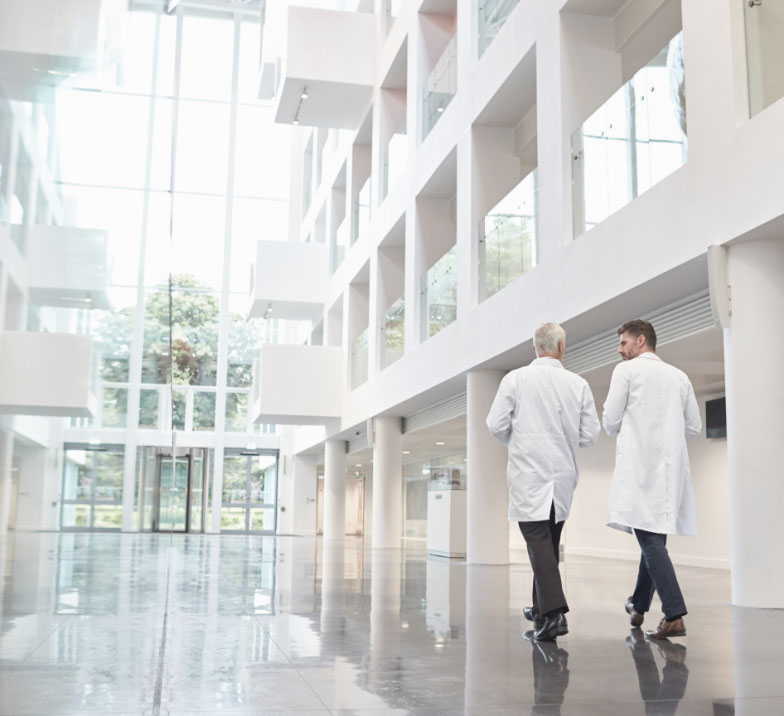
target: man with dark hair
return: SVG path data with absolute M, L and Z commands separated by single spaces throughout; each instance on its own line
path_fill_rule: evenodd
M 634 533 L 641 548 L 641 558 L 635 590 L 625 604 L 632 626 L 639 627 L 651 605 L 654 591 L 660 596 L 664 616 L 657 628 L 645 633 L 651 638 L 661 639 L 686 634 L 683 618 L 687 610 L 666 546 L 667 534 L 696 535 L 695 507 L 686 442 L 701 431 L 701 420 L 692 385 L 685 373 L 665 363 L 655 354 L 656 336 L 653 326 L 645 321 L 634 319 L 619 328 L 619 353 L 624 361 L 615 368 L 604 407 L 603 424 L 609 436 L 618 436 L 615 469 L 611 489 L 608 519 L 608 526 Z

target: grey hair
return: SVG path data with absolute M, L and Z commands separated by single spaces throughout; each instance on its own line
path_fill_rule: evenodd
M 558 345 L 560 341 L 565 346 L 565 331 L 558 323 L 542 323 L 535 331 L 533 340 L 534 346 L 537 356 L 545 354 L 556 354 L 558 351 Z

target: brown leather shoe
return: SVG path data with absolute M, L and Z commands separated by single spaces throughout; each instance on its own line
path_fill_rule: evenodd
M 627 598 L 625 605 L 626 612 L 630 615 L 630 624 L 634 627 L 640 627 L 644 620 L 644 615 L 639 613 L 635 611 L 631 596 Z
M 653 639 L 666 639 L 672 637 L 686 636 L 686 632 L 685 625 L 681 617 L 672 622 L 668 622 L 663 617 L 658 626 L 655 630 L 646 631 L 646 637 Z

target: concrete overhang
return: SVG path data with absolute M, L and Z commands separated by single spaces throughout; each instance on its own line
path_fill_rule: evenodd
M 35 101 L 52 93 L 53 88 L 76 73 L 96 70 L 114 62 L 119 58 L 128 3 L 124 0 L 26 0 L 22 2 L 0 2 L 0 81 L 5 91 L 14 100 Z
M 109 295 L 110 275 L 106 233 L 102 231 L 58 226 L 36 226 L 31 227 L 27 254 L 29 299 L 33 305 L 89 309 L 110 309 Z
M 324 424 L 340 416 L 342 412 L 344 386 L 343 373 L 343 352 L 342 347 L 298 345 L 284 345 L 268 344 L 263 347 L 254 378 L 253 393 L 253 418 L 256 423 L 307 425 Z
M 12 414 L 63 417 L 92 417 L 96 412 L 96 399 L 90 389 L 91 369 L 91 340 L 90 336 L 69 334 L 5 331 L 0 334 L 0 375 L 4 376 L 0 384 L 0 412 Z
M 291 123 L 296 119 L 300 125 L 328 128 L 356 129 L 370 97 L 375 79 L 376 57 L 376 33 L 374 14 L 338 11 L 300 7 L 289 7 L 287 47 L 277 105 L 276 122 Z
M 296 242 L 258 241 L 257 254 L 249 315 L 253 317 L 265 317 L 278 319 L 319 321 L 323 313 L 323 303 L 327 287 L 327 244 Z

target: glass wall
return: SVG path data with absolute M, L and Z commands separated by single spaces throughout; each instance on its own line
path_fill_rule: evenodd
M 572 136 L 572 168 L 574 237 L 584 233 L 683 165 L 687 159 L 685 76 L 682 37 L 680 32 L 648 64 L 640 70 L 585 122 Z
M 405 537 L 411 539 L 425 540 L 427 536 L 427 514 L 428 492 L 432 483 L 440 489 L 465 489 L 466 481 L 466 455 L 464 451 L 451 455 L 412 462 L 403 466 L 403 506 L 403 532 Z
M 274 533 L 276 525 L 276 504 L 278 459 L 277 452 L 270 452 L 229 449 L 225 452 L 221 517 L 221 530 L 228 532 L 255 532 Z
M 223 430 L 251 435 L 274 433 L 274 426 L 254 426 L 249 411 L 253 361 L 264 342 L 278 341 L 278 321 L 247 318 L 250 277 L 259 239 L 287 240 L 290 127 L 275 124 L 273 102 L 258 100 L 257 75 L 261 46 L 258 6 L 229 3 L 206 11 L 203 3 L 183 0 L 171 14 L 159 0 L 135 0 L 126 15 L 123 42 L 98 70 L 40 74 L 24 98 L 0 89 L 0 223 L 9 224 L 22 264 L 50 260 L 41 249 L 48 235 L 67 247 L 59 269 L 63 285 L 18 292 L 19 300 L 7 300 L 3 327 L 40 332 L 63 332 L 92 336 L 97 415 L 66 420 L 65 442 L 86 447 L 68 449 L 62 476 L 65 498 L 60 521 L 65 529 L 116 529 L 121 526 L 123 471 L 143 467 L 125 463 L 120 446 L 128 437 L 141 446 L 162 440 L 153 431 L 181 430 L 177 445 L 203 445 L 211 439 L 200 434 Z M 260 513 L 250 517 L 249 530 L 271 522 Z M 117 431 L 107 448 L 106 434 L 93 431 Z M 17 287 L 10 285 L 6 296 L 13 298 Z
M 63 529 L 80 529 L 119 530 L 122 522 L 123 471 L 124 449 L 122 445 L 87 445 L 65 444 L 64 449 L 64 463 L 61 523 Z

